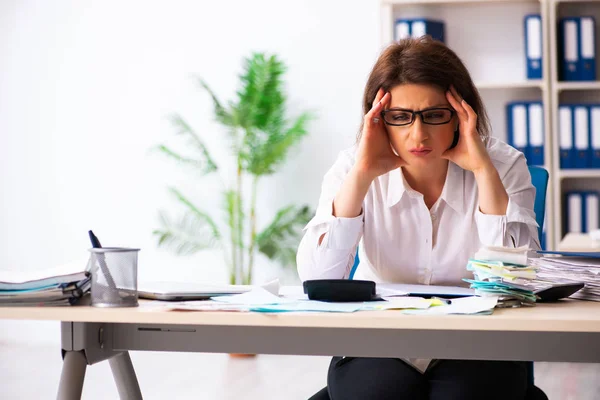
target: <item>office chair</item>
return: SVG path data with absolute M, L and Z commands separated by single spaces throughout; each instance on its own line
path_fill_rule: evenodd
M 544 218 L 545 214 L 546 196 L 549 177 L 548 171 L 541 167 L 535 166 L 528 166 L 531 177 L 532 183 L 536 190 L 536 194 L 534 202 L 534 211 L 536 215 L 536 221 L 538 225 L 538 236 L 541 244 Z M 529 385 L 525 400 L 549 400 L 544 392 L 534 384 L 534 362 L 528 362 L 528 373 Z M 312 396 L 309 400 L 330 400 L 326 386 Z M 349 275 L 349 279 L 353 279 L 359 263 L 358 250 L 357 250 L 353 266 Z

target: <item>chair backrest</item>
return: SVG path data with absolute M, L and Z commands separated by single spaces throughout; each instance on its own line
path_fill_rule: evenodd
M 546 198 L 549 175 L 548 171 L 542 167 L 536 166 L 528 166 L 531 177 L 532 183 L 536 190 L 536 194 L 534 204 L 534 211 L 536 215 L 536 221 L 539 225 L 538 232 L 538 236 L 541 243 L 542 237 L 543 225 L 545 213 Z M 359 263 L 358 247 L 355 256 L 354 263 L 349 276 L 349 279 L 353 279 L 355 273 Z
M 548 171 L 541 167 L 537 166 L 529 166 L 529 170 L 531 177 L 532 183 L 536 190 L 536 194 L 534 204 L 534 211 L 536 215 L 536 221 L 539 225 L 538 232 L 538 236 L 541 243 L 545 212 L 546 198 L 549 175 Z

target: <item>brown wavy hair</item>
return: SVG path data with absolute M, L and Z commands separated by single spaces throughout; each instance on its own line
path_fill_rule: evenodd
M 477 129 L 482 139 L 486 140 L 490 133 L 490 127 L 488 115 L 478 92 L 467 69 L 456 53 L 441 42 L 433 39 L 429 35 L 418 38 L 404 39 L 393 43 L 384 49 L 373 67 L 365 87 L 363 99 L 363 115 L 367 114 L 372 107 L 376 94 L 380 87 L 387 91 L 398 85 L 405 84 L 419 84 L 434 85 L 445 91 L 453 85 L 459 94 L 473 109 L 477 115 Z M 362 123 L 356 140 L 359 141 L 362 133 Z

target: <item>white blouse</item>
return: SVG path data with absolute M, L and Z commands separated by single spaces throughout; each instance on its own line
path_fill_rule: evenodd
M 362 214 L 354 218 L 340 218 L 333 216 L 332 206 L 334 198 L 355 161 L 356 146 L 341 152 L 332 168 L 325 175 L 316 215 L 307 225 L 297 255 L 298 272 L 302 280 L 347 278 L 350 273 L 358 245 L 360 262 L 354 278 L 378 282 L 467 286 L 462 278 L 473 278 L 472 272 L 466 270 L 467 260 L 483 245 L 497 245 L 515 247 L 526 245 L 539 250 L 537 225 L 533 209 L 535 193 L 524 155 L 512 147 L 494 138 L 488 138 L 485 146 L 509 196 L 506 215 L 486 215 L 479 211 L 478 188 L 473 174 L 450 162 L 443 191 L 431 209 L 427 208 L 423 195 L 410 188 L 399 168 L 380 176 L 373 181 L 364 200 Z M 325 234 L 322 244 L 318 245 L 321 234 Z

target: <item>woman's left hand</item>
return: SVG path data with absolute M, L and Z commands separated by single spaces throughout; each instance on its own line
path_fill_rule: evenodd
M 459 138 L 458 143 L 455 147 L 444 152 L 441 157 L 448 159 L 464 169 L 477 173 L 493 166 L 491 160 L 477 129 L 477 115 L 474 111 L 458 93 L 452 85 L 450 89 L 446 92 L 446 96 L 450 104 L 456 112 L 459 120 Z

